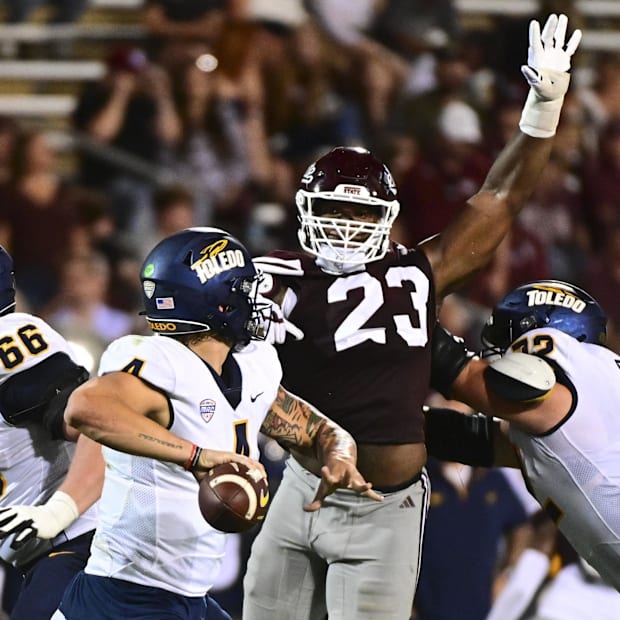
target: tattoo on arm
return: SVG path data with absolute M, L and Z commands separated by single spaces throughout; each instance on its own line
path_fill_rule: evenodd
M 183 449 L 183 445 L 170 442 L 164 441 L 152 436 L 143 433 L 139 433 L 139 438 L 149 441 L 162 445 L 178 449 Z
M 313 448 L 317 457 L 324 461 L 327 454 L 340 458 L 354 458 L 356 452 L 355 443 L 349 433 L 321 414 L 313 407 L 307 403 L 298 399 L 280 387 L 276 399 L 263 423 L 261 431 L 267 435 L 289 446 L 299 448 Z
M 296 398 L 282 388 L 279 388 L 277 397 L 262 425 L 262 432 L 285 444 L 298 447 L 307 447 L 312 445 L 319 426 L 324 419 L 316 410 L 307 403 Z

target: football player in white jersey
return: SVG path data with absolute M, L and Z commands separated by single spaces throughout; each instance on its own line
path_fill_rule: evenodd
M 325 496 L 340 487 L 381 500 L 356 469 L 356 445 L 349 433 L 279 386 L 282 372 L 274 347 L 261 340 L 259 311 L 254 298 L 258 274 L 246 249 L 224 230 L 192 227 L 162 240 L 145 259 L 141 273 L 146 320 L 156 336 L 127 336 L 112 343 L 101 358 L 99 375 L 73 393 L 64 416 L 68 423 L 104 445 L 106 471 L 97 527 L 88 564 L 68 589 L 54 618 L 77 620 L 140 618 L 197 620 L 227 617 L 206 595 L 220 570 L 226 535 L 207 524 L 198 509 L 198 481 L 214 464 L 235 461 L 264 471 L 258 459 L 258 431 L 311 455 L 321 463 L 323 477 L 307 510 L 318 510 Z
M 599 304 L 586 292 L 575 286 L 560 281 L 538 281 L 518 287 L 497 304 L 482 333 L 483 343 L 496 358 L 489 363 L 466 350 L 462 341 L 438 327 L 433 337 L 433 385 L 446 396 L 466 403 L 476 410 L 503 419 L 494 421 L 481 415 L 467 416 L 448 410 L 430 410 L 427 421 L 429 450 L 440 457 L 483 465 L 520 466 L 529 489 L 581 557 L 593 566 L 607 582 L 620 590 L 620 408 L 620 356 L 604 346 L 606 338 L 606 318 Z
M 82 436 L 75 445 L 78 433 L 64 424 L 63 411 L 70 392 L 88 378 L 88 372 L 77 364 L 69 345 L 63 337 L 38 317 L 15 311 L 15 289 L 12 257 L 0 246 L 0 540 L 0 559 L 20 570 L 25 577 L 18 597 L 11 612 L 11 618 L 18 620 L 47 620 L 55 610 L 69 581 L 85 565 L 95 524 L 95 508 L 91 508 L 101 490 L 103 472 L 100 445 Z

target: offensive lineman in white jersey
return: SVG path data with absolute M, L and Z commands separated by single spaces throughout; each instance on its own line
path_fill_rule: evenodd
M 279 386 L 282 372 L 274 347 L 260 340 L 260 311 L 253 292 L 259 277 L 246 248 L 224 231 L 212 228 L 191 228 L 164 239 L 147 255 L 141 273 L 145 314 L 155 337 L 127 336 L 112 343 L 101 359 L 98 378 L 91 380 L 72 395 L 64 417 L 68 423 L 105 446 L 106 471 L 98 523 L 87 566 L 68 589 L 54 618 L 81 620 L 140 618 L 197 620 L 229 617 L 206 594 L 214 582 L 224 555 L 225 535 L 208 525 L 199 512 L 197 481 L 214 465 L 235 460 L 259 470 L 258 431 L 316 457 L 324 468 L 314 501 L 305 509 L 318 510 L 324 497 L 340 486 L 381 500 L 356 469 L 356 444 L 348 433 Z
M 70 392 L 88 378 L 88 372 L 77 364 L 69 345 L 64 338 L 39 317 L 15 311 L 15 290 L 12 257 L 0 246 L 0 540 L 0 559 L 20 570 L 25 578 L 19 595 L 11 612 L 11 618 L 17 620 L 48 620 L 56 608 L 67 584 L 85 564 L 96 520 L 95 508 L 91 507 L 99 495 L 104 474 L 99 446 L 87 438 L 80 438 L 76 447 L 77 432 L 64 424 L 63 411 Z
M 620 589 L 620 356 L 603 346 L 606 339 L 606 318 L 599 304 L 586 292 L 575 286 L 559 281 L 538 281 L 518 287 L 498 303 L 482 332 L 482 339 L 489 352 L 502 355 L 489 364 L 467 351 L 462 342 L 438 326 L 433 337 L 433 385 L 446 396 L 465 402 L 476 410 L 504 419 L 500 422 L 479 415 L 467 416 L 448 410 L 428 411 L 429 450 L 438 457 L 481 465 L 520 466 L 532 493 L 581 557 L 594 567 L 607 582 Z

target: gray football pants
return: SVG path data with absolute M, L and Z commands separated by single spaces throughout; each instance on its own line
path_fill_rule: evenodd
M 303 512 L 302 507 L 313 499 L 319 479 L 303 468 L 291 457 L 288 461 L 282 482 L 274 498 L 261 531 L 254 542 L 244 581 L 243 620 L 323 620 L 328 613 L 329 620 L 409 620 L 420 566 L 422 538 L 430 493 L 430 484 L 425 470 L 419 480 L 406 488 L 386 495 L 382 504 L 347 490 L 339 490 L 325 500 L 323 507 L 316 513 Z

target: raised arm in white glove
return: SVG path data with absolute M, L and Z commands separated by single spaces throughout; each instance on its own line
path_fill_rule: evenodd
M 563 100 L 569 85 L 570 77 L 568 72 L 571 65 L 571 58 L 580 43 L 582 34 L 580 30 L 575 30 L 565 45 L 568 19 L 565 14 L 550 14 L 541 33 L 539 21 L 535 20 L 530 21 L 529 34 L 528 64 L 521 67 L 522 73 L 531 87 L 524 107 L 519 125 L 522 132 L 537 138 L 547 138 L 554 135 L 559 121 Z
M 0 509 L 0 540 L 8 536 L 15 535 L 11 545 L 12 549 L 18 549 L 29 540 L 35 537 L 46 539 L 53 539 L 74 521 L 79 515 L 78 507 L 71 496 L 61 491 L 56 491 L 45 504 L 37 506 L 18 505 Z

